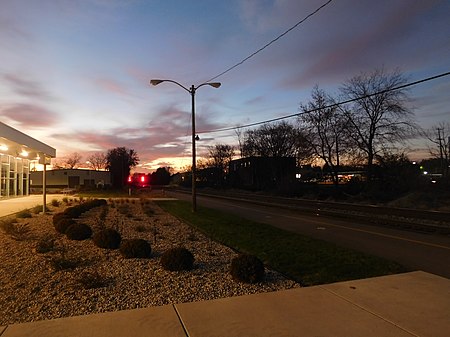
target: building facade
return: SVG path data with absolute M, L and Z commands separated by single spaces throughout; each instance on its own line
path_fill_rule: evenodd
M 103 188 L 109 186 L 111 184 L 109 171 L 101 171 L 81 169 L 59 169 L 55 170 L 48 170 L 46 173 L 46 187 L 49 192 L 56 193 L 69 189 L 72 190 Z M 43 180 L 43 176 L 42 172 L 31 172 L 30 177 L 30 186 L 32 193 L 40 193 L 42 190 Z
M 50 164 L 50 159 L 56 157 L 56 150 L 49 146 L 9 126 L 0 121 L 0 163 L 1 167 L 0 176 L 0 198 L 5 198 L 17 196 L 27 196 L 30 192 L 30 166 L 38 164 Z
M 293 157 L 248 157 L 230 161 L 229 165 L 228 182 L 233 187 L 255 190 L 267 190 L 292 185 L 296 179 L 296 159 Z

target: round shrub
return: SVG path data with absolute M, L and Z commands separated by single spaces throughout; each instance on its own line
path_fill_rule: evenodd
M 171 271 L 191 270 L 193 268 L 194 258 L 193 254 L 185 248 L 181 247 L 172 248 L 164 252 L 161 258 L 161 264 L 164 269 Z
M 66 213 L 61 212 L 59 213 L 55 213 L 52 218 L 53 225 L 57 225 L 55 224 L 61 219 L 66 217 L 65 214 Z
M 233 259 L 231 263 L 231 274 L 234 280 L 241 282 L 250 283 L 255 283 L 259 282 L 263 280 L 265 275 L 264 265 L 256 256 L 245 254 L 241 254 Z
M 67 228 L 67 229 L 65 233 L 68 239 L 73 240 L 84 240 L 89 238 L 92 236 L 92 232 L 91 228 L 87 225 L 82 223 L 76 223 L 71 225 Z
M 68 208 L 64 211 L 65 217 L 70 218 L 79 218 L 84 211 L 83 210 L 83 209 L 77 206 L 73 206 Z
M 99 231 L 94 234 L 93 239 L 95 245 L 101 248 L 111 249 L 115 249 L 119 248 L 121 241 L 121 237 L 120 233 L 113 229 L 104 229 Z
M 63 234 L 65 234 L 67 230 L 71 225 L 76 224 L 76 221 L 70 218 L 62 217 L 55 223 L 54 224 L 55 230 L 60 233 Z
M 120 245 L 119 249 L 122 256 L 126 258 L 151 258 L 151 246 L 149 242 L 143 239 L 131 239 L 129 240 L 124 240 Z

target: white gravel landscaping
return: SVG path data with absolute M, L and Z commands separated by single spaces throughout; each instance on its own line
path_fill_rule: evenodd
M 149 216 L 144 214 L 139 200 L 116 200 L 113 207 L 109 203 L 106 221 L 99 221 L 100 207 L 84 214 L 80 221 L 90 225 L 94 232 L 103 226 L 115 228 L 121 233 L 122 239 L 139 238 L 148 240 L 152 247 L 152 259 L 124 259 L 118 250 L 107 250 L 96 247 L 91 239 L 83 241 L 71 241 L 55 231 L 52 222 L 52 214 L 63 211 L 67 206 L 51 207 L 51 213 L 18 220 L 19 225 L 30 230 L 18 239 L 0 229 L 0 325 L 18 323 L 96 313 L 213 299 L 287 289 L 301 286 L 295 282 L 274 271 L 266 269 L 266 282 L 255 284 L 244 284 L 234 281 L 229 274 L 229 268 L 232 258 L 238 255 L 231 249 L 215 242 L 163 211 L 149 200 L 145 203 L 154 210 L 155 215 Z M 160 267 L 160 256 L 166 249 L 182 245 L 192 252 L 195 258 L 194 270 L 181 272 L 169 272 Z M 55 249 L 45 253 L 37 253 L 37 242 L 47 235 L 55 235 Z M 75 262 L 76 266 L 71 269 L 57 269 L 55 261 Z M 126 204 L 129 209 L 128 215 L 121 214 L 118 209 Z M 85 288 L 88 281 L 93 285 L 103 287 Z

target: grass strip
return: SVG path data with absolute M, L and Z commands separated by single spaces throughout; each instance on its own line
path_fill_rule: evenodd
M 309 286 L 393 274 L 408 271 L 398 263 L 349 249 L 343 248 L 331 243 L 287 231 L 265 224 L 256 222 L 208 208 L 198 207 L 197 212 L 192 214 L 190 202 L 178 201 L 155 201 L 162 209 L 183 220 L 204 233 L 214 240 L 233 248 L 240 252 L 256 255 L 269 267 L 282 273 L 305 286 Z

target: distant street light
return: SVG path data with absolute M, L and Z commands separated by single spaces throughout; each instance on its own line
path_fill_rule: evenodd
M 191 94 L 192 108 L 192 212 L 196 212 L 196 151 L 196 147 L 195 143 L 197 139 L 195 131 L 195 94 L 197 89 L 203 86 L 208 85 L 215 88 L 219 88 L 222 84 L 219 82 L 211 82 L 203 83 L 197 86 L 192 85 L 190 88 L 188 88 L 175 81 L 171 80 L 163 79 L 152 79 L 149 83 L 155 86 L 163 82 L 170 82 L 175 84 L 179 86 Z

